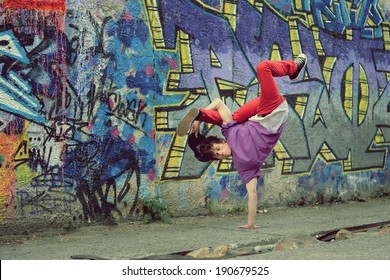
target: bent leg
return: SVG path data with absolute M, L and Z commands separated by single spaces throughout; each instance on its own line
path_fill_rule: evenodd
M 221 116 L 217 110 L 207 110 L 202 108 L 198 108 L 200 112 L 199 116 L 196 119 L 196 120 L 220 126 L 222 125 L 223 121 Z
M 261 92 L 260 96 L 253 99 L 242 106 L 232 114 L 233 119 L 239 123 L 242 123 L 246 121 L 250 118 L 256 115 L 266 115 L 270 113 L 280 105 L 285 99 L 280 93 L 274 77 L 289 76 L 297 70 L 297 65 L 293 60 L 277 61 L 266 60 L 257 65 L 257 75 L 260 86 Z
M 216 110 L 208 110 L 201 108 L 192 108 L 182 119 L 179 124 L 177 128 L 177 133 L 179 136 L 183 136 L 187 134 L 191 127 L 194 121 L 199 121 L 214 124 L 220 126 L 222 125 L 223 121 L 222 117 L 218 111 Z
M 247 121 L 251 117 L 256 115 L 266 115 L 270 113 L 286 100 L 280 93 L 274 77 L 289 76 L 295 73 L 297 69 L 297 65 L 295 61 L 292 60 L 278 61 L 265 60 L 257 65 L 257 75 L 260 86 L 261 92 L 260 96 L 248 102 L 242 106 L 232 114 L 232 119 L 240 123 Z M 195 115 L 190 118 L 191 122 L 195 120 L 221 126 L 223 122 L 223 119 L 217 110 L 211 110 L 200 108 L 198 108 L 200 113 L 195 119 Z
M 265 115 L 270 113 L 282 103 L 285 99 L 280 93 L 274 77 L 289 76 L 293 74 L 297 69 L 297 64 L 293 60 L 277 61 L 272 61 L 268 60 L 262 62 L 257 65 L 257 75 L 260 86 L 260 96 L 258 105 L 257 110 L 257 115 Z
M 254 99 L 253 99 L 242 106 L 232 114 L 232 116 L 233 120 L 239 122 L 237 123 L 242 123 L 246 121 L 251 117 L 255 115 L 256 115 L 259 101 L 259 97 L 258 97 Z M 197 119 L 196 120 L 221 126 L 223 122 L 222 118 L 218 112 L 219 111 L 211 110 L 207 110 L 200 108 L 199 109 L 201 113 Z
M 237 121 L 238 123 L 242 123 L 246 122 L 249 118 L 257 114 L 257 110 L 260 98 L 261 97 L 257 97 L 253 99 L 246 103 L 234 112 L 232 115 L 233 120 Z

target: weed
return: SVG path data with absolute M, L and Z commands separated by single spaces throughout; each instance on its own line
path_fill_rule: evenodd
M 149 223 L 155 221 L 161 221 L 165 223 L 170 223 L 171 221 L 171 216 L 168 210 L 168 205 L 164 203 L 161 197 L 153 197 L 141 200 L 143 213 L 143 220 L 145 223 Z
M 237 205 L 239 206 L 235 206 L 228 210 L 228 214 L 239 214 L 243 212 L 244 212 L 245 209 L 246 208 L 241 205 Z
M 363 195 L 359 192 L 353 192 L 351 195 L 350 200 L 353 201 L 363 202 L 367 201 L 363 198 Z
M 73 221 L 71 220 L 66 220 L 63 224 L 63 229 L 66 231 L 72 231 L 76 229 L 77 228 Z
M 386 191 L 383 187 L 379 187 L 378 190 L 375 191 L 372 196 L 374 198 L 382 198 L 389 197 L 390 195 L 390 193 Z

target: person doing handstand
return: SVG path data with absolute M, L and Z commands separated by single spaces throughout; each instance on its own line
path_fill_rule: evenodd
M 286 60 L 278 61 L 268 60 L 260 62 L 257 66 L 257 76 L 260 87 L 260 95 L 242 106 L 232 114 L 229 109 L 221 99 L 217 98 L 205 108 L 192 108 L 180 122 L 176 132 L 180 136 L 184 136 L 189 132 L 188 144 L 194 152 L 196 158 L 201 161 L 219 160 L 231 157 L 235 168 L 246 187 L 248 195 L 248 215 L 247 224 L 238 227 L 246 229 L 256 228 L 257 195 L 257 180 L 260 175 L 261 166 L 274 148 L 281 135 L 288 116 L 288 106 L 286 100 L 280 93 L 274 77 L 289 76 L 291 80 L 296 80 L 302 72 L 306 65 L 307 59 L 305 54 L 300 54 L 293 60 Z M 205 137 L 199 133 L 202 121 L 220 126 L 224 139 L 213 136 Z

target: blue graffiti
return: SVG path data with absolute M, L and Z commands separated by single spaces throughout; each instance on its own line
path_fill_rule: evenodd
M 120 19 L 117 23 L 117 33 L 119 38 L 124 45 L 124 46 L 129 48 L 133 46 L 134 42 L 139 39 L 143 42 L 147 41 L 149 37 L 149 31 L 147 26 L 144 22 L 144 21 L 138 18 L 126 19 L 125 17 L 124 19 Z
M 37 99 L 32 94 L 32 90 L 28 82 L 11 68 L 9 65 L 29 65 L 30 61 L 26 52 L 15 36 L 12 31 L 8 30 L 6 31 L 0 32 L 0 55 L 1 53 L 0 64 L 4 64 L 2 71 L 2 76 L 0 76 L 0 110 L 13 114 L 34 122 L 45 125 L 47 120 L 40 114 L 40 109 L 41 105 Z
M 363 38 L 370 38 L 372 39 L 382 37 L 382 31 L 381 24 L 383 20 L 378 8 L 378 0 L 358 0 L 348 1 L 353 3 L 348 3 L 347 0 L 334 1 L 328 0 L 304 0 L 305 11 L 313 13 L 314 20 L 316 25 L 321 28 L 327 30 L 340 34 L 344 34 L 346 29 L 349 28 L 361 30 L 361 34 Z M 373 23 L 373 27 L 368 25 L 369 21 Z

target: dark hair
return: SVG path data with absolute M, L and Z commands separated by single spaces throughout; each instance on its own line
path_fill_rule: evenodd
M 214 144 L 223 143 L 224 139 L 216 137 L 217 136 L 210 136 L 206 137 L 200 134 L 199 133 L 197 138 L 194 133 L 193 133 L 189 135 L 188 142 L 189 147 L 194 151 L 194 154 L 198 161 L 205 162 L 212 160 L 216 160 L 213 153 L 212 148 Z

